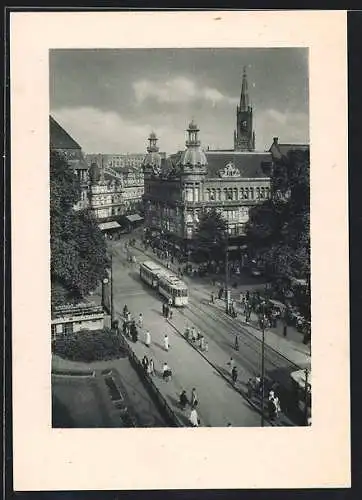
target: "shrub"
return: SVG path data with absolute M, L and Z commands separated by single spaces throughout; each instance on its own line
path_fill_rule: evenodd
M 120 339 L 117 334 L 106 328 L 102 330 L 82 330 L 73 334 L 70 338 L 59 338 L 52 343 L 52 349 L 53 353 L 63 358 L 73 361 L 90 362 L 114 359 L 124 357 L 127 355 L 121 344 Z

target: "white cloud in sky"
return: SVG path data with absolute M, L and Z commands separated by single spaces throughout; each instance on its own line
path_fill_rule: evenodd
M 113 111 L 103 111 L 94 107 L 65 107 L 52 110 L 51 114 L 60 124 L 81 146 L 84 152 L 91 153 L 107 153 L 146 152 L 148 134 L 154 129 L 159 139 L 159 146 L 161 151 L 165 151 L 169 154 L 185 148 L 185 134 L 186 122 L 174 121 L 170 115 L 154 114 L 142 115 L 142 121 L 125 117 Z M 287 110 L 283 113 L 275 109 L 269 109 L 255 113 L 256 149 L 261 150 L 269 149 L 274 136 L 279 137 L 280 142 L 293 142 L 300 143 L 309 141 L 308 137 L 302 138 L 300 130 L 308 130 L 308 114 Z M 200 137 L 203 147 L 222 148 L 233 148 L 233 132 L 235 125 L 232 114 L 230 120 L 230 127 L 225 127 L 225 123 L 214 120 L 208 120 L 206 116 L 200 123 Z
M 133 88 L 137 104 L 141 104 L 146 100 L 152 98 L 161 103 L 185 103 L 202 99 L 210 102 L 213 106 L 221 102 L 234 105 L 239 101 L 229 96 L 222 94 L 218 89 L 205 86 L 198 86 L 193 80 L 180 76 L 164 81 L 158 81 L 146 79 L 139 80 L 133 83 Z

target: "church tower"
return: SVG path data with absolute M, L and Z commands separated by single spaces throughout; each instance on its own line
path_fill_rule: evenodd
M 244 66 L 243 70 L 241 94 L 240 99 L 240 103 L 237 107 L 237 127 L 234 133 L 234 151 L 255 151 L 255 134 L 253 130 L 253 114 L 249 99 L 247 75 L 246 72 L 246 67 Z

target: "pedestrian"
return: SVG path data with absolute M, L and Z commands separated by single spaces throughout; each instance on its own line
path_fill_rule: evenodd
M 165 334 L 164 339 L 164 347 L 165 351 L 169 351 L 169 339 L 167 334 Z
M 169 307 L 171 307 L 173 302 L 171 297 L 168 299 L 168 303 Z
M 283 326 L 283 336 L 286 337 L 287 337 L 287 326 L 286 321 Z
M 237 352 L 239 349 L 239 344 L 238 335 L 235 336 L 235 340 L 234 347 Z
M 138 322 L 139 327 L 142 328 L 143 324 L 143 316 L 142 311 L 139 315 Z
M 233 384 L 235 385 L 237 380 L 238 375 L 237 368 L 234 366 L 232 369 L 232 374 L 231 372 Z
M 231 373 L 233 369 L 235 364 L 233 358 L 231 357 L 229 361 L 227 363 L 230 367 Z
M 126 319 L 128 323 L 129 322 L 131 321 L 131 313 L 128 311 L 126 315 Z
M 254 385 L 253 382 L 252 378 L 249 378 L 247 382 L 247 394 L 249 398 L 251 398 L 253 394 Z
M 193 388 L 191 393 L 190 402 L 191 406 L 194 407 L 198 405 L 198 396 L 196 392 L 196 388 Z
M 205 340 L 204 336 L 201 336 L 200 343 L 200 347 L 201 351 L 204 351 L 205 349 Z
M 163 367 L 163 379 L 167 382 L 171 379 L 172 375 L 172 372 L 166 362 L 164 362 Z
M 220 288 L 218 294 L 218 298 L 220 301 L 223 297 L 224 289 L 222 288 Z
M 169 315 L 168 319 L 171 320 L 173 316 L 173 312 L 172 308 L 170 308 L 169 313 Z
M 141 363 L 142 363 L 142 365 L 145 371 L 147 372 L 148 368 L 148 363 L 149 365 L 148 359 L 146 355 L 144 355 L 144 356 Z
M 275 404 L 274 399 L 269 399 L 267 404 L 268 412 L 270 420 L 274 420 L 276 416 L 276 408 Z
M 278 418 L 280 414 L 281 410 L 279 397 L 277 396 L 274 397 L 275 412 L 276 418 Z
M 215 296 L 214 298 L 214 293 L 212 290 L 211 295 L 211 303 L 214 304 L 214 300 Z
M 149 330 L 148 329 L 145 333 L 145 344 L 149 349 L 151 342 L 151 335 Z
M 168 304 L 166 302 L 165 309 L 165 318 L 168 319 L 170 309 Z
M 127 305 L 125 304 L 124 308 L 123 309 L 123 316 L 126 318 L 127 317 L 128 309 Z
M 205 344 L 204 351 L 207 352 L 208 352 L 209 346 L 208 347 L 208 342 L 205 342 Z
M 190 327 L 188 326 L 186 326 L 184 335 L 186 340 L 189 340 L 190 338 Z
M 155 376 L 154 362 L 152 358 L 149 361 L 148 367 L 148 371 L 149 375 Z
M 162 308 L 162 314 L 165 318 L 166 312 L 166 305 L 163 301 Z
M 200 423 L 200 419 L 199 419 L 197 411 L 195 407 L 194 406 L 191 410 L 189 420 L 191 427 L 198 427 Z
M 185 390 L 183 390 L 180 395 L 179 397 L 179 401 L 181 409 L 184 410 L 188 404 L 188 400 L 187 395 Z
M 194 341 L 196 340 L 197 336 L 196 330 L 195 326 L 192 326 L 191 329 L 191 340 Z
M 138 338 L 138 333 L 136 325 L 134 321 L 130 324 L 130 334 L 133 341 L 133 342 L 137 342 Z

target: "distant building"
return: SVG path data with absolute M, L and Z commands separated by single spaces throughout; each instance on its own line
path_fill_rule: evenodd
M 81 146 L 68 134 L 52 116 L 50 116 L 50 151 L 55 151 L 62 154 L 65 158 L 69 166 L 80 181 L 81 191 L 81 198 L 74 208 L 80 210 L 88 207 L 89 174 L 88 167 L 83 154 Z
M 91 162 L 89 167 L 90 175 L 90 180 L 89 201 L 91 209 L 98 220 L 110 219 L 122 215 L 129 215 L 137 213 L 143 207 L 142 198 L 144 191 L 144 177 L 142 169 L 138 166 L 122 166 L 110 167 L 108 160 L 108 155 L 87 155 L 87 160 Z
M 296 143 L 279 143 L 279 138 L 274 136 L 273 141 L 269 151 L 272 155 L 272 157 L 275 162 L 283 158 L 287 158 L 289 153 L 293 151 L 309 151 L 309 144 L 301 143 L 300 144 Z
M 144 201 L 145 205 L 145 226 L 152 235 L 160 235 L 163 240 L 172 241 L 175 246 L 185 250 L 191 246 L 201 213 L 213 208 L 220 212 L 227 222 L 228 232 L 231 237 L 238 237 L 245 234 L 245 225 L 249 218 L 249 209 L 270 197 L 270 178 L 272 171 L 272 154 L 268 152 L 255 152 L 255 135 L 252 124 L 252 111 L 249 101 L 246 72 L 244 68 L 240 104 L 237 108 L 237 126 L 234 136 L 234 150 L 204 150 L 199 139 L 199 128 L 192 120 L 187 129 L 188 137 L 185 144 L 185 150 L 171 155 L 167 158 L 162 158 L 157 147 L 157 137 L 153 132 L 149 138 L 149 145 L 143 162 L 145 185 Z

